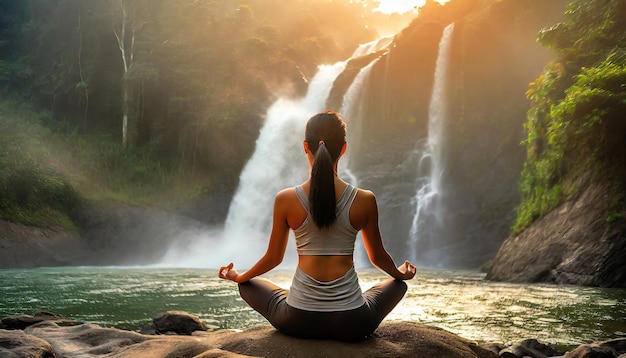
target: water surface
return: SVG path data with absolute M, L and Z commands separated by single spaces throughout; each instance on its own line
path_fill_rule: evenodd
M 483 274 L 467 271 L 420 270 L 415 279 L 409 282 L 409 288 L 404 300 L 387 316 L 387 321 L 408 320 L 439 327 L 476 342 L 496 342 L 508 344 L 527 338 L 535 338 L 545 343 L 566 347 L 613 338 L 626 337 L 626 290 L 540 284 L 516 284 L 485 281 Z M 0 270 L 0 317 L 21 313 L 31 314 L 41 310 L 49 311 L 66 317 L 110 327 L 137 330 L 148 324 L 157 313 L 168 310 L 181 310 L 196 315 L 213 329 L 242 329 L 267 322 L 240 299 L 235 284 L 218 279 L 216 269 L 206 269 L 69 267 L 10 270 Z M 357 270 L 364 290 L 385 278 L 377 270 Z M 281 286 L 288 288 L 293 270 L 278 270 L 265 275 Z

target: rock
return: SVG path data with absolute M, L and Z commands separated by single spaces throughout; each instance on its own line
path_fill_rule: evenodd
M 626 358 L 626 338 L 614 339 L 596 343 L 582 345 L 564 355 L 550 347 L 533 339 L 528 339 L 509 347 L 494 343 L 486 344 L 481 346 L 441 329 L 412 322 L 384 322 L 372 337 L 359 342 L 343 342 L 327 340 L 312 340 L 294 338 L 282 334 L 269 325 L 258 326 L 242 331 L 221 330 L 210 332 L 196 316 L 180 311 L 168 311 L 157 314 L 147 334 L 113 328 L 104 328 L 94 324 L 80 324 L 48 312 L 40 312 L 33 316 L 19 315 L 1 321 L 12 323 L 12 327 L 27 326 L 23 329 L 0 329 L 0 357 L 17 358 L 78 357 L 82 358 L 187 357 L 203 358 L 226 357 L 367 357 L 500 358 L 546 357 L 577 358 Z
M 76 265 L 86 258 L 91 256 L 88 245 L 77 232 L 66 230 L 33 227 L 11 222 L 0 220 L 0 268 L 23 268 Z
M 626 287 L 626 261 L 622 259 L 626 253 L 626 219 L 608 225 L 606 218 L 607 213 L 611 211 L 612 198 L 617 197 L 611 187 L 590 183 L 580 195 L 562 204 L 556 209 L 539 219 L 519 234 L 508 238 L 498 252 L 486 277 L 487 280 L 521 282 L 547 282 L 590 286 L 611 287 Z
M 15 330 L 22 330 L 31 325 L 44 321 L 51 320 L 59 322 L 63 322 L 67 325 L 68 323 L 73 324 L 79 323 L 73 320 L 69 320 L 61 316 L 48 312 L 38 312 L 33 315 L 22 314 L 11 316 L 4 318 L 0 321 L 0 329 Z
M 603 346 L 595 344 L 584 344 L 565 354 L 562 358 L 616 358 L 620 355 L 614 349 L 608 346 Z
M 148 208 L 139 207 L 113 202 L 99 202 L 82 207 L 76 218 L 81 231 L 56 228 L 36 227 L 0 220 L 0 268 L 22 268 L 68 266 L 127 265 L 137 265 L 152 264 L 161 260 L 174 241 L 184 246 L 200 232 L 206 232 L 207 227 L 204 223 L 179 215 Z
M 78 357 L 85 358 L 106 357 L 192 357 L 216 347 L 214 345 L 203 343 L 194 338 L 186 336 L 149 336 L 134 332 L 111 328 L 104 328 L 94 324 L 86 324 L 70 327 L 61 327 L 52 322 L 48 321 L 27 328 L 24 332 L 48 341 L 59 357 Z
M 159 313 L 154 317 L 152 326 L 154 327 L 157 334 L 164 334 L 168 332 L 173 332 L 177 334 L 182 334 L 189 335 L 195 331 L 207 331 L 208 328 L 198 317 L 182 311 L 168 311 Z
M 549 346 L 539 342 L 535 339 L 527 339 L 522 341 L 518 344 L 511 347 L 514 354 L 518 357 L 525 357 L 540 358 L 560 356 L 562 355 L 562 353 L 553 348 Z
M 401 357 L 498 358 L 497 354 L 442 329 L 408 322 L 390 323 L 383 323 L 376 332 L 375 337 L 359 342 L 348 343 L 328 340 L 310 340 L 293 338 L 280 333 L 268 325 L 254 327 L 241 332 L 222 330 L 213 332 L 196 331 L 191 335 L 145 335 L 135 332 L 111 328 L 104 328 L 94 324 L 83 324 L 75 326 L 61 326 L 52 321 L 43 321 L 28 327 L 23 331 L 0 330 L 0 339 L 3 357 L 79 357 L 83 358 L 170 357 L 295 357 Z M 23 355 L 28 351 L 49 353 L 35 355 Z
M 545 358 L 550 357 L 561 356 L 562 354 L 553 348 L 541 343 L 534 339 L 528 339 L 509 347 L 505 348 L 499 352 L 500 357 L 505 358 L 521 358 L 525 357 L 534 358 Z
M 609 347 L 622 354 L 626 353 L 626 338 L 616 338 L 618 339 L 614 339 L 601 342 L 598 344 L 601 346 Z
M 12 330 L 0 329 L 0 357 L 7 358 L 56 358 L 55 352 L 50 344 L 44 340 L 28 334 L 20 330 Z

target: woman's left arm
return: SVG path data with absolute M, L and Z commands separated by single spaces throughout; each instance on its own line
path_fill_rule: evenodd
M 287 215 L 289 211 L 289 201 L 286 191 L 281 191 L 275 197 L 273 213 L 273 223 L 269 241 L 268 247 L 264 255 L 252 267 L 242 274 L 238 274 L 234 268 L 232 263 L 226 266 L 221 267 L 219 271 L 219 277 L 239 283 L 246 282 L 252 278 L 263 274 L 271 270 L 280 264 L 283 260 L 288 240 L 290 228 L 288 224 Z

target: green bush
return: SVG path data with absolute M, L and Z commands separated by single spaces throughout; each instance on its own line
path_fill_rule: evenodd
M 61 226 L 67 228 L 74 228 L 73 218 L 81 202 L 78 192 L 70 185 L 68 181 L 59 174 L 31 160 L 12 160 L 3 154 L 0 158 L 0 218 L 9 221 L 38 226 Z

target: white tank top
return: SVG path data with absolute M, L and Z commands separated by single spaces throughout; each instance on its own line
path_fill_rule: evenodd
M 313 278 L 297 268 L 286 301 L 289 306 L 307 311 L 326 312 L 330 312 L 345 311 L 359 308 L 365 303 L 355 269 L 352 267 L 345 275 L 332 281 L 326 282 L 317 280 Z
M 307 217 L 303 223 L 294 231 L 298 255 L 353 255 L 355 242 L 358 231 L 352 225 L 350 221 L 349 214 L 350 209 L 359 189 L 349 184 L 338 200 L 336 208 L 337 220 L 328 228 L 320 229 L 315 223 L 312 218 L 309 206 L 309 200 L 301 186 L 294 187 L 296 194 L 301 204 L 307 213 Z

